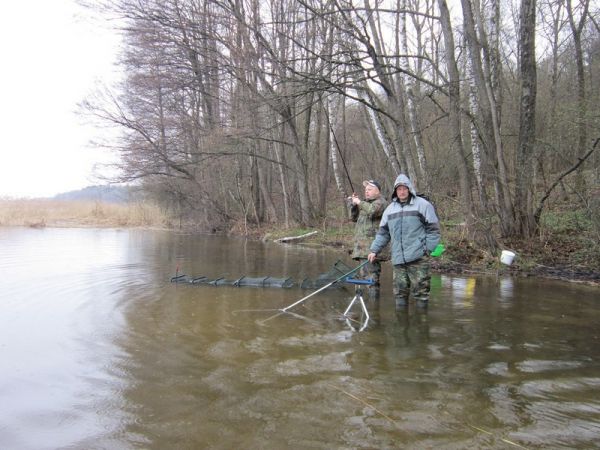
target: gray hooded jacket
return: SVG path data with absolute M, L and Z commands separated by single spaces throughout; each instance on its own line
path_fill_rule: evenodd
M 378 255 L 391 240 L 391 260 L 394 265 L 408 263 L 415 261 L 432 252 L 440 241 L 440 232 L 439 221 L 432 204 L 424 198 L 417 196 L 411 181 L 406 175 L 401 174 L 396 178 L 391 202 L 384 211 L 377 234 L 369 249 Z M 401 204 L 396 194 L 396 188 L 402 184 L 408 187 L 411 194 L 407 202 Z

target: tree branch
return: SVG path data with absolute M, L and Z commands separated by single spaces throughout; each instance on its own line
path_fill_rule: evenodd
M 557 185 L 568 175 L 577 169 L 594 152 L 600 142 L 600 137 L 597 138 L 592 147 L 586 154 L 579 158 L 576 164 L 572 167 L 560 175 L 550 187 L 540 201 L 534 215 L 535 223 L 539 224 L 541 213 L 545 202 L 548 198 Z

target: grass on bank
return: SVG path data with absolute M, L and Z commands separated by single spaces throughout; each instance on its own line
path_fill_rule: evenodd
M 438 269 L 453 272 L 470 271 L 488 273 L 508 272 L 535 275 L 549 275 L 567 278 L 577 278 L 593 280 L 600 279 L 600 223 L 585 210 L 556 207 L 545 211 L 542 217 L 538 234 L 533 239 L 498 239 L 499 248 L 494 252 L 480 243 L 471 240 L 471 234 L 465 230 L 462 224 L 450 219 L 441 221 L 442 239 L 447 251 L 439 258 L 436 258 L 434 264 Z M 274 240 L 284 237 L 299 236 L 317 229 L 319 233 L 304 240 L 303 245 L 323 245 L 339 249 L 344 253 L 351 252 L 354 229 L 354 223 L 340 219 L 336 221 L 329 219 L 321 226 L 313 228 L 298 227 L 285 229 L 277 228 L 262 230 L 265 240 Z M 512 250 L 518 255 L 510 268 L 499 263 L 500 250 Z
M 167 228 L 171 227 L 171 221 L 160 208 L 153 204 L 146 202 L 122 203 L 106 203 L 95 201 L 66 201 L 39 199 L 21 199 L 17 200 L 0 200 L 0 226 L 26 226 L 38 228 L 50 227 L 144 227 Z

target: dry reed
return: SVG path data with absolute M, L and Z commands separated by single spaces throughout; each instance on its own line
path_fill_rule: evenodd
M 63 201 L 47 199 L 30 199 L 6 200 L 0 199 L 0 226 L 61 227 L 147 227 L 170 228 L 170 221 L 166 214 L 157 206 L 148 202 L 116 203 L 106 203 L 95 201 Z

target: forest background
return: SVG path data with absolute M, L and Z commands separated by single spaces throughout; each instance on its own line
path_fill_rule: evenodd
M 97 143 L 120 154 L 118 182 L 135 182 L 183 226 L 191 224 L 199 230 L 250 234 L 292 229 L 351 230 L 345 199 L 353 192 L 362 192 L 362 179 L 378 179 L 389 197 L 396 175 L 405 172 L 436 206 L 447 246 L 455 262 L 494 258 L 500 249 L 509 248 L 534 258 L 530 268 L 548 265 L 600 270 L 600 31 L 600 8 L 589 0 L 462 0 L 448 4 L 446 0 L 159 0 L 112 0 L 90 3 L 89 7 L 111 18 L 123 36 L 124 45 L 120 63 L 125 75 L 122 84 L 99 91 L 81 104 L 82 112 L 102 125 L 120 129 L 119 138 Z

